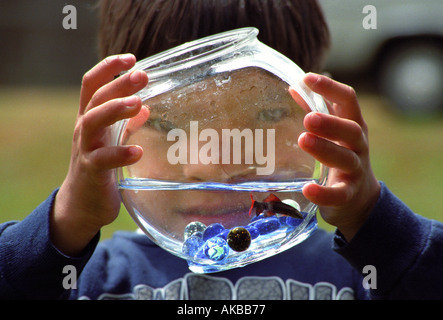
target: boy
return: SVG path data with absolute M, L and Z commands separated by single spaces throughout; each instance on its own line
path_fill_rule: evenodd
M 280 254 L 245 267 L 204 276 L 189 274 L 186 262 L 160 249 L 144 236 L 136 233 L 119 232 L 110 240 L 98 243 L 100 228 L 114 220 L 119 212 L 120 201 L 112 169 L 136 163 L 147 150 L 134 146 L 111 147 L 108 140 L 109 126 L 118 120 L 136 116 L 142 108 L 140 99 L 132 95 L 148 84 L 146 73 L 135 71 L 114 79 L 121 72 L 131 68 L 137 60 L 133 54 L 111 55 L 130 51 L 140 59 L 174 45 L 210 34 L 249 25 L 258 26 L 264 41 L 288 56 L 305 70 L 320 71 L 322 58 L 328 43 L 327 31 L 320 9 L 315 1 L 134 1 L 108 1 L 101 2 L 102 14 L 101 37 L 103 60 L 84 75 L 80 96 L 80 107 L 74 131 L 71 161 L 67 175 L 60 188 L 22 222 L 8 222 L 0 226 L 0 298 L 54 298 L 219 299 L 322 299 L 443 298 L 443 284 L 439 266 L 443 253 L 443 225 L 415 215 L 375 178 L 370 166 L 367 132 L 354 89 L 317 74 L 308 74 L 304 80 L 309 87 L 329 101 L 330 115 L 309 112 L 303 121 L 307 131 L 300 136 L 298 142 L 300 147 L 330 168 L 328 186 L 308 185 L 303 189 L 304 196 L 320 206 L 320 212 L 325 221 L 337 227 L 336 233 L 332 235 L 320 230 L 301 244 Z M 377 269 L 376 283 L 372 283 L 369 290 L 362 285 L 366 265 Z M 65 283 L 65 266 L 73 266 L 80 274 L 74 288 Z

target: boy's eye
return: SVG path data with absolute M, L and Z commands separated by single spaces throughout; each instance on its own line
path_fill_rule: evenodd
M 145 126 L 151 128 L 152 128 L 160 132 L 162 132 L 166 133 L 175 128 L 176 128 L 174 124 L 171 122 L 167 120 L 160 118 L 150 118 L 146 121 Z
M 265 109 L 260 111 L 257 116 L 258 120 L 262 121 L 275 122 L 279 121 L 283 118 L 287 116 L 289 113 L 288 109 L 282 108 L 276 108 L 274 109 Z

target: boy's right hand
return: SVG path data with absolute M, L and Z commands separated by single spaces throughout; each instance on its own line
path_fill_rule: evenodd
M 70 165 L 68 173 L 57 194 L 51 218 L 51 239 L 54 245 L 62 252 L 69 255 L 75 255 L 81 252 L 103 226 L 113 222 L 118 215 L 120 208 L 120 199 L 116 185 L 113 169 L 135 163 L 141 158 L 143 150 L 138 146 L 110 146 L 110 126 L 117 121 L 127 118 L 131 118 L 139 114 L 143 107 L 140 98 L 132 95 L 146 86 L 148 81 L 146 73 L 141 71 L 134 71 L 114 79 L 120 72 L 128 70 L 134 66 L 136 60 L 134 56 L 129 54 L 108 57 L 99 63 L 84 75 L 82 83 L 80 98 L 80 106 L 74 131 Z M 144 116 L 148 117 L 148 111 L 144 109 Z

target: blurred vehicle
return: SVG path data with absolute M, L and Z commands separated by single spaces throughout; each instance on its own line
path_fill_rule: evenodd
M 349 0 L 334 1 L 330 0 L 320 0 L 331 31 L 332 43 L 331 51 L 326 63 L 326 69 L 333 74 L 353 74 L 362 78 L 370 76 L 370 81 L 375 81 L 380 92 L 391 100 L 396 107 L 405 114 L 414 115 L 430 115 L 443 111 L 443 0 L 375 0 L 368 2 Z M 368 19 L 371 25 L 367 25 Z

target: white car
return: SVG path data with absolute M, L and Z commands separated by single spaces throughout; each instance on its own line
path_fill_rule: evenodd
M 420 114 L 427 115 L 443 111 L 443 0 L 374 0 L 370 1 L 348 0 L 320 0 L 325 16 L 330 28 L 332 45 L 327 61 L 326 69 L 332 73 L 348 74 L 347 73 L 359 74 L 363 77 L 373 76 L 372 80 L 376 81 L 381 92 L 390 99 L 398 109 L 407 114 Z

